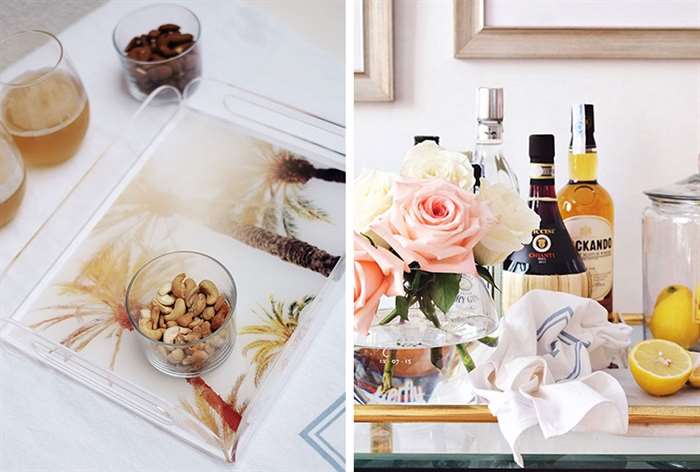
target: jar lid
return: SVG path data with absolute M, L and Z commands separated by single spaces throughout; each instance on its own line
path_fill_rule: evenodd
M 644 192 L 647 196 L 654 200 L 664 200 L 686 202 L 700 202 L 700 171 L 699 172 L 683 180 L 667 186 L 650 190 Z M 698 155 L 698 166 L 700 170 L 700 154 Z

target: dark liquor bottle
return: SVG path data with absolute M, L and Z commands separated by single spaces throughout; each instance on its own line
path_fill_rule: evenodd
M 420 144 L 421 143 L 425 141 L 432 141 L 439 145 L 440 141 L 440 140 L 439 136 L 420 135 L 416 135 L 415 137 L 414 135 L 414 145 Z
M 534 231 L 531 243 L 509 256 L 504 263 L 503 282 L 503 307 L 504 311 L 527 292 L 535 288 L 566 292 L 586 297 L 590 296 L 590 286 L 586 267 L 575 247 L 560 215 L 555 188 L 554 171 L 554 135 L 531 135 L 529 139 L 529 152 L 531 165 L 529 207 L 539 215 L 541 220 L 539 229 Z

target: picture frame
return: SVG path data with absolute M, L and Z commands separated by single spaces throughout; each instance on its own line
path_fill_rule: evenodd
M 354 79 L 354 98 L 356 102 L 385 102 L 394 100 L 393 59 L 393 0 L 356 0 L 356 11 L 361 12 L 361 21 L 355 21 L 362 31 L 356 30 L 355 50 L 361 50 L 363 54 L 356 53 Z M 361 58 L 361 64 L 357 63 Z
M 564 59 L 700 59 L 700 27 L 690 26 L 658 26 L 650 27 L 628 26 L 592 26 L 590 22 L 584 26 L 570 27 L 514 26 L 489 26 L 486 21 L 487 5 L 488 0 L 454 0 L 454 57 L 461 59 L 495 58 Z

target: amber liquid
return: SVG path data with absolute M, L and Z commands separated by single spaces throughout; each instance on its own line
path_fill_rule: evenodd
M 19 83 L 29 83 L 29 85 L 10 89 L 4 94 L 2 101 L 2 112 L 3 120 L 25 160 L 31 163 L 41 165 L 50 165 L 62 162 L 75 155 L 85 135 L 89 121 L 89 105 L 81 84 L 73 77 L 63 71 L 53 71 L 44 76 L 45 70 L 29 71 L 14 80 Z
M 561 189 L 558 194 L 558 203 L 561 216 L 565 221 L 575 217 L 597 217 L 606 220 L 614 231 L 614 204 L 610 195 L 597 181 L 597 154 L 592 151 L 585 154 L 569 154 L 570 179 L 568 184 Z M 607 309 L 609 313 L 613 313 L 613 292 L 611 282 L 608 293 L 592 294 L 594 298 Z M 591 261 L 593 282 L 594 286 L 603 284 L 596 278 L 611 277 L 607 274 L 597 274 Z M 585 263 L 587 257 L 595 257 L 595 251 L 590 255 L 581 253 Z M 610 262 L 610 268 L 612 272 L 612 263 Z
M 11 221 L 17 212 L 24 195 L 25 183 L 25 178 L 24 171 L 20 164 L 14 161 L 14 158 L 0 155 L 0 228 Z

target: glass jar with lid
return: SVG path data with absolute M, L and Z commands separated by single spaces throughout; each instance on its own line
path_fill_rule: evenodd
M 651 199 L 651 204 L 643 211 L 643 286 L 645 329 L 645 337 L 666 339 L 677 343 L 688 349 L 700 350 L 700 173 L 668 186 L 644 192 Z M 700 155 L 697 163 L 700 169 Z

